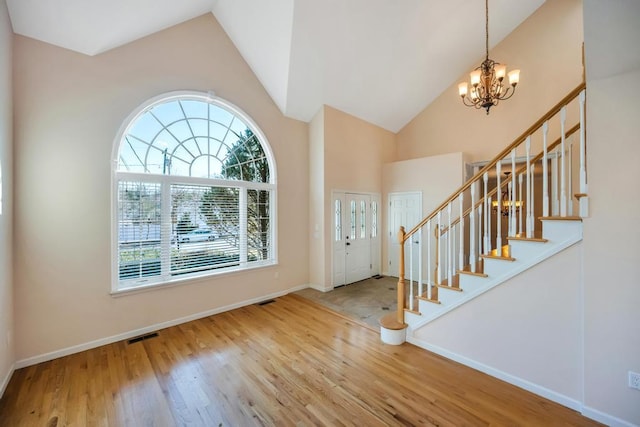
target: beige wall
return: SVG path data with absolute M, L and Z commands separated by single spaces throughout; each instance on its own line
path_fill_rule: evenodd
M 15 139 L 15 297 L 17 359 L 21 360 L 176 319 L 281 292 L 308 283 L 308 124 L 284 118 L 212 15 L 201 17 L 100 55 L 89 57 L 19 36 L 14 37 Z M 265 133 L 273 150 L 278 168 L 278 266 L 196 280 L 183 285 L 115 298 L 110 296 L 111 154 L 116 133 L 127 115 L 145 101 L 159 94 L 179 89 L 210 90 L 244 110 Z
M 640 2 L 633 0 L 620 0 L 613 2 L 584 0 L 585 52 L 587 70 L 587 156 L 589 160 L 589 173 L 590 217 L 584 221 L 584 337 L 585 359 L 584 394 L 585 405 L 591 410 L 612 415 L 640 426 L 640 392 L 627 387 L 628 370 L 640 373 L 640 218 L 640 206 L 638 185 L 640 181 L 638 129 L 640 89 L 637 83 L 640 79 L 640 26 Z
M 323 165 L 321 173 L 317 164 L 312 167 L 311 185 L 312 193 L 310 210 L 314 216 L 311 221 L 312 245 L 311 252 L 315 254 L 310 261 L 311 282 L 314 287 L 329 291 L 332 287 L 332 258 L 331 231 L 332 223 L 331 192 L 335 190 L 365 193 L 382 193 L 382 165 L 395 159 L 395 135 L 386 130 L 328 106 L 324 106 L 322 111 L 315 116 L 311 125 L 311 163 L 318 161 Z M 320 188 L 322 188 L 322 198 L 320 198 Z M 323 249 L 324 256 L 320 256 Z
M 12 65 L 12 31 L 5 2 L 0 2 L 0 167 L 2 191 L 2 208 L 0 214 L 0 397 L 3 393 L 14 363 L 13 324 L 12 233 L 12 138 Z
M 362 192 L 380 193 L 382 186 L 382 164 L 395 160 L 395 135 L 391 132 L 333 108 L 325 106 L 324 110 L 325 126 L 325 186 L 329 196 L 331 190 L 346 190 Z
M 422 157 L 460 151 L 469 154 L 472 162 L 489 160 L 559 101 L 566 94 L 582 81 L 581 49 L 582 43 L 582 9 L 580 0 L 555 0 L 545 2 L 539 9 L 490 52 L 490 58 L 506 64 L 509 70 L 517 68 L 521 69 L 521 81 L 514 96 L 493 108 L 488 116 L 481 110 L 464 107 L 457 93 L 457 83 L 446 89 L 437 99 L 418 115 L 397 134 L 398 160 Z M 483 59 L 483 52 L 478 52 L 478 58 L 470 58 L 469 71 L 478 66 Z M 468 73 L 458 77 L 457 82 L 468 81 Z

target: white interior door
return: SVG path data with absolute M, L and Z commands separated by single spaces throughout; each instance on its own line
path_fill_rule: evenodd
M 389 193 L 389 221 L 388 258 L 389 275 L 398 277 L 399 271 L 398 264 L 399 258 L 399 247 L 397 236 L 400 226 L 404 226 L 407 232 L 411 230 L 422 218 L 422 194 L 419 192 L 411 192 L 407 193 Z M 416 234 L 405 247 L 405 277 L 408 277 L 410 273 L 410 266 L 413 266 L 413 275 L 414 279 L 418 279 L 419 263 L 419 249 L 421 242 L 419 240 L 419 234 Z M 412 249 L 408 248 L 411 244 Z

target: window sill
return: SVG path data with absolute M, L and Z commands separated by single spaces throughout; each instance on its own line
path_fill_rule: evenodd
M 115 298 L 174 287 L 198 283 L 211 279 L 217 279 L 226 276 L 230 276 L 261 269 L 273 267 L 278 265 L 277 261 L 269 261 L 250 266 L 250 267 L 230 269 L 213 273 L 202 274 L 176 278 L 166 282 L 144 284 L 136 286 L 125 287 L 111 290 L 110 295 Z

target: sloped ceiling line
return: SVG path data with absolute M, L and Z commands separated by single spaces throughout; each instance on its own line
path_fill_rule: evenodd
M 87 55 L 96 55 L 206 13 L 213 13 L 275 103 L 286 116 L 309 122 L 323 105 L 329 105 L 393 132 L 398 131 L 462 75 L 477 65 L 484 51 L 484 3 L 477 0 L 209 0 L 93 0 L 6 0 L 14 32 Z M 490 42 L 493 47 L 543 4 L 544 0 L 492 0 L 490 4 Z

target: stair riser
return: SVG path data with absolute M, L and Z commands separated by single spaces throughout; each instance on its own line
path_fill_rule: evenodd
M 404 316 L 405 323 L 409 324 L 410 325 L 415 324 L 421 320 L 422 320 L 422 316 L 414 313 L 408 312 L 405 311 Z M 421 306 L 420 308 L 420 312 L 423 313 Z
M 484 273 L 488 275 L 490 278 L 499 277 L 510 271 L 514 268 L 516 261 L 510 261 L 498 259 L 485 258 L 484 263 Z
M 537 257 L 545 251 L 545 243 L 532 241 L 524 241 L 514 240 L 510 242 L 511 256 L 517 259 L 533 257 Z
M 441 304 L 437 304 L 427 301 L 419 300 L 419 309 L 422 315 L 421 317 L 434 315 L 444 310 L 444 306 Z M 407 322 L 411 325 L 413 323 Z
M 486 277 L 470 275 L 462 274 L 461 273 L 459 281 L 461 290 L 462 289 L 465 291 L 472 291 L 479 286 L 483 286 L 486 283 L 487 279 Z
M 438 298 L 441 303 L 441 305 L 446 306 L 454 303 L 464 298 L 464 292 L 456 291 L 441 287 L 438 290 Z
M 547 220 L 546 220 L 543 223 L 543 237 L 551 242 L 558 241 L 564 241 L 573 236 L 577 236 L 582 237 L 582 223 L 579 221 Z

